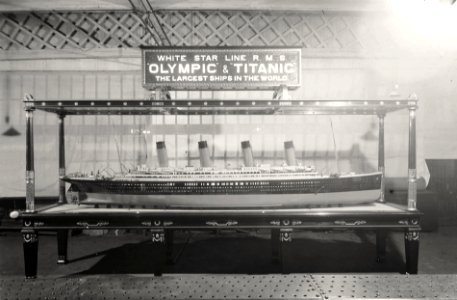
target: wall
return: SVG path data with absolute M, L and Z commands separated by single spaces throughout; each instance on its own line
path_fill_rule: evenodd
M 444 47 L 441 41 L 432 41 L 427 37 L 420 37 L 398 25 L 398 18 L 383 13 L 313 12 L 307 13 L 162 11 L 157 14 L 172 45 L 193 45 L 298 46 L 303 48 L 303 87 L 291 93 L 294 99 L 387 99 L 397 83 L 402 98 L 416 92 L 420 100 L 418 115 L 418 142 L 419 174 L 428 177 L 423 158 L 455 158 L 457 143 L 454 120 L 456 110 L 456 71 L 455 48 Z M 158 32 L 148 32 L 139 16 L 131 13 L 51 13 L 1 15 L 0 60 L 0 116 L 10 115 L 11 124 L 23 134 L 17 137 L 0 136 L 0 176 L 0 196 L 24 196 L 24 114 L 21 101 L 23 93 L 31 93 L 38 99 L 144 99 L 149 95 L 141 88 L 140 60 L 137 45 L 160 43 Z M 143 151 L 146 143 L 149 165 L 156 165 L 153 143 L 165 138 L 173 163 L 180 166 L 197 163 L 197 140 L 207 139 L 217 165 L 240 164 L 240 140 L 249 139 L 260 162 L 282 164 L 282 141 L 293 138 L 300 159 L 306 164 L 315 164 L 321 171 L 373 171 L 377 164 L 377 119 L 372 117 L 313 117 L 279 118 L 239 116 L 165 117 L 86 117 L 67 117 L 67 170 L 72 171 L 83 170 L 120 169 L 119 159 L 129 166 L 135 164 L 139 150 Z M 56 194 L 57 172 L 56 116 L 37 112 L 35 120 L 37 195 Z M 388 176 L 407 176 L 407 112 L 390 114 L 386 120 L 386 170 Z M 224 91 L 186 91 L 172 94 L 174 99 L 270 99 L 272 92 Z M 333 125 L 340 161 L 337 167 L 334 158 L 334 148 L 330 123 Z M 145 130 L 144 137 L 134 133 L 140 128 Z M 10 126 L 3 122 L 0 127 L 3 132 Z
M 156 165 L 154 141 L 166 140 L 172 164 L 183 166 L 190 164 L 198 165 L 197 140 L 207 139 L 217 166 L 240 164 L 240 141 L 250 139 L 259 163 L 279 164 L 283 162 L 282 141 L 293 139 L 297 150 L 297 155 L 303 163 L 316 165 L 322 172 L 349 171 L 367 172 L 377 170 L 377 118 L 369 116 L 311 116 L 301 117 L 223 116 L 167 116 L 163 117 L 125 116 L 121 117 L 111 116 L 66 117 L 66 128 L 67 170 L 72 171 L 93 171 L 107 169 L 120 170 L 120 160 L 128 167 L 135 165 L 138 153 L 145 150 L 143 138 L 147 144 L 148 164 Z M 0 164 L 7 176 L 3 176 L 1 182 L 2 194 L 6 196 L 24 196 L 23 182 L 25 150 L 24 143 L 25 123 L 21 100 L 23 93 L 31 93 L 37 100 L 54 99 L 146 99 L 149 93 L 141 88 L 139 51 L 129 50 L 114 53 L 110 51 L 98 52 L 96 61 L 89 57 L 56 59 L 61 53 L 47 59 L 48 51 L 41 59 L 37 53 L 32 59 L 2 62 L 5 70 L 0 76 L 2 84 L 2 107 L 5 114 L 8 102 L 12 125 L 23 134 L 17 137 L 0 136 L 1 146 Z M 376 72 L 372 65 L 362 58 L 347 58 L 335 57 L 317 58 L 309 57 L 305 51 L 303 59 L 303 87 L 291 93 L 294 99 L 371 99 L 387 97 L 395 81 Z M 35 112 L 35 153 L 38 195 L 51 195 L 56 192 L 57 174 L 57 116 L 47 113 Z M 386 121 L 386 158 L 387 174 L 391 176 L 406 176 L 407 135 L 408 123 L 407 112 L 400 112 L 387 116 Z M 238 91 L 184 91 L 171 94 L 175 99 L 271 99 L 272 91 Z M 422 106 L 418 118 L 419 128 L 418 149 L 420 174 L 428 176 L 423 165 L 425 126 L 437 122 L 424 122 Z M 332 122 L 340 160 L 338 167 L 335 162 L 331 123 Z M 144 138 L 136 133 L 140 128 L 146 131 Z M 0 130 L 5 131 L 7 126 L 3 123 Z

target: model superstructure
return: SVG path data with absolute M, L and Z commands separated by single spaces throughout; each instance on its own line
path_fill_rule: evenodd
M 249 141 L 242 141 L 242 148 L 244 167 L 219 169 L 212 167 L 207 141 L 199 141 L 200 167 L 172 168 L 168 166 L 168 156 L 164 142 L 157 142 L 158 168 L 139 167 L 135 170 L 111 176 L 103 176 L 99 174 L 90 175 L 78 173 L 68 175 L 62 179 L 72 184 L 70 189 L 84 195 L 80 200 L 84 203 L 138 205 L 149 207 L 171 208 L 175 207 L 198 208 L 245 208 L 274 207 L 299 207 L 321 205 L 351 205 L 376 201 L 380 197 L 382 176 L 380 172 L 365 174 L 321 174 L 315 171 L 314 167 L 297 165 L 293 143 L 289 141 L 284 143 L 286 163 L 284 166 L 255 165 Z

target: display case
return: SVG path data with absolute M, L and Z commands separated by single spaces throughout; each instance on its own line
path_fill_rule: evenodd
M 173 230 L 216 229 L 271 229 L 272 258 L 281 263 L 283 242 L 292 242 L 293 232 L 301 230 L 319 230 L 340 229 L 373 231 L 376 233 L 377 259 L 382 262 L 386 249 L 386 235 L 388 231 L 403 231 L 405 239 L 406 273 L 417 274 L 420 224 L 420 213 L 416 208 L 416 115 L 417 99 L 391 100 L 210 100 L 61 100 L 57 101 L 35 100 L 29 96 L 24 100 L 26 115 L 26 210 L 14 215 L 23 221 L 22 231 L 23 239 L 26 277 L 31 278 L 36 277 L 37 267 L 38 239 L 40 231 L 57 231 L 58 251 L 58 263 L 67 263 L 67 245 L 68 229 L 110 229 L 129 228 L 149 230 L 153 233 L 152 240 L 165 249 L 168 257 L 172 254 Z M 101 207 L 90 205 L 67 203 L 65 184 L 65 148 L 64 119 L 73 115 L 259 115 L 352 115 L 356 117 L 362 115 L 376 115 L 379 121 L 378 171 L 384 175 L 384 118 L 386 114 L 401 110 L 409 110 L 409 137 L 408 166 L 408 197 L 404 206 L 384 202 L 383 179 L 380 199 L 374 203 L 363 205 L 320 207 L 306 207 L 270 208 L 266 207 L 194 209 L 176 208 Z M 35 206 L 35 185 L 33 123 L 33 114 L 36 109 L 56 114 L 59 121 L 59 170 L 60 178 L 59 201 L 55 205 L 37 210 Z

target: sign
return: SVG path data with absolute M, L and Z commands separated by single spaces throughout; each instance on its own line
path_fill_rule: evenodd
M 147 89 L 152 89 L 164 87 L 174 89 L 273 89 L 283 85 L 292 88 L 300 87 L 301 82 L 301 48 L 268 48 L 236 47 L 206 48 L 185 47 L 173 48 L 171 47 L 142 48 L 143 86 Z

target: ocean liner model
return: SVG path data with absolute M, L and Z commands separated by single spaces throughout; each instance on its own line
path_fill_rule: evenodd
M 255 166 L 249 141 L 242 142 L 244 167 L 220 169 L 212 168 L 206 141 L 200 141 L 199 148 L 201 167 L 169 168 L 165 142 L 157 142 L 159 167 L 154 169 L 142 168 L 113 176 L 91 175 L 76 173 L 65 176 L 63 180 L 71 184 L 70 191 L 77 192 L 80 196 L 80 203 L 131 205 L 162 208 L 285 208 L 330 205 L 352 205 L 373 202 L 380 198 L 382 176 L 380 172 L 365 174 L 333 174 L 325 175 L 317 173 L 314 168 L 297 165 L 293 143 L 289 141 L 284 143 L 285 151 L 286 165 L 281 167 Z

